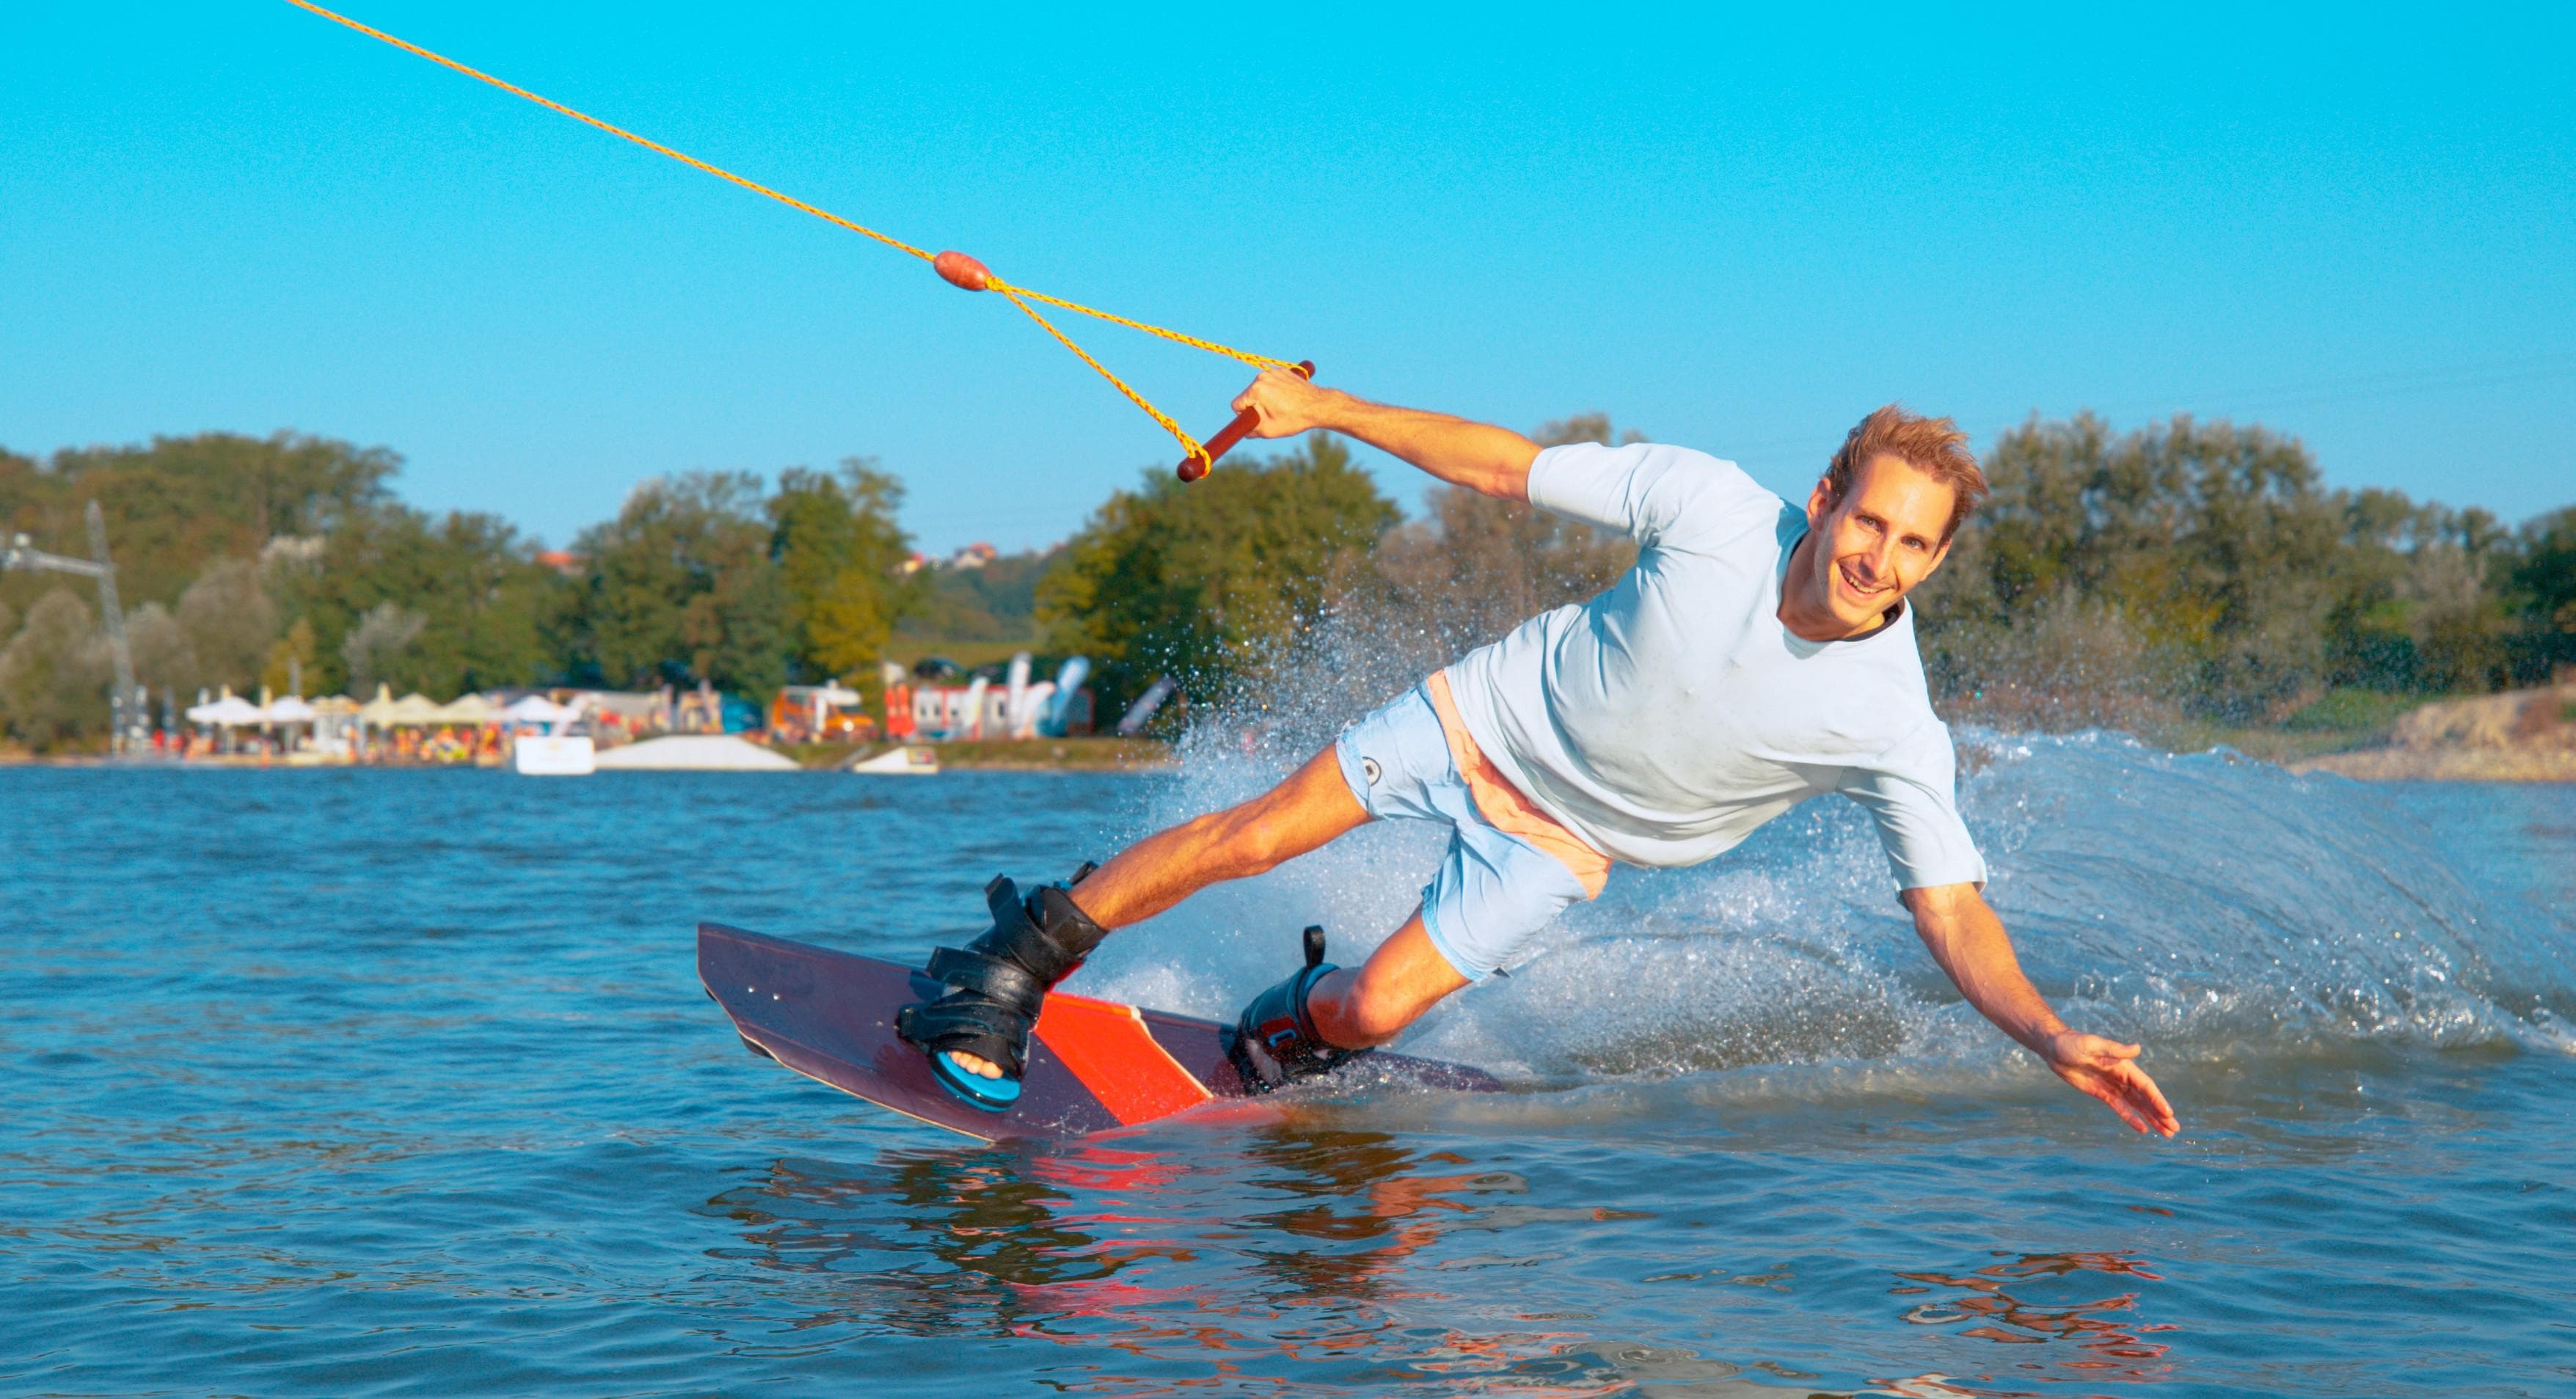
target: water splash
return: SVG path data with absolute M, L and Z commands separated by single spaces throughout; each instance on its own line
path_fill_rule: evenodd
M 2028 971 L 2073 1024 L 2151 1043 L 2163 1062 L 2237 1063 L 2349 1053 L 2357 1046 L 2576 1052 L 2576 974 L 2547 915 L 2462 873 L 2435 832 L 2379 791 L 2335 777 L 2302 777 L 2227 751 L 2173 756 L 2112 733 L 2039 736 L 1962 730 L 1962 808 L 1995 873 L 1988 895 L 2013 930 Z M 1601 900 L 1569 912 L 1502 978 L 1453 998 L 1412 1032 L 1407 1048 L 1554 1084 L 1805 1065 L 1841 1065 L 1843 1078 L 1995 1070 L 2011 1053 L 1959 998 L 1918 946 L 1865 816 L 1849 803 L 1826 797 L 1787 814 L 1737 850 L 1695 870 L 1618 870 Z M 1296 930 L 1311 920 L 1333 929 L 1336 961 L 1352 963 L 1409 915 L 1446 839 L 1438 828 L 1386 822 L 1255 880 L 1217 888 L 1103 949 L 1084 989 L 1223 1018 L 1294 964 Z M 1200 725 L 1185 744 L 1182 771 L 1144 814 L 1150 827 L 1257 792 L 1331 731 L 1318 704 L 1282 718 L 1240 711 Z

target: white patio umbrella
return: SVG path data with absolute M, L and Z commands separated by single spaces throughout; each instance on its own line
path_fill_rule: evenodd
M 441 707 L 418 692 L 412 692 L 393 702 L 383 722 L 392 725 L 426 725 L 441 722 Z
M 318 711 L 301 697 L 291 695 L 274 699 L 263 711 L 265 721 L 272 723 L 310 723 L 318 717 Z
M 447 724 L 464 724 L 477 725 L 492 722 L 499 717 L 500 711 L 481 695 L 469 692 L 445 705 L 439 707 L 432 722 Z
M 227 693 L 216 701 L 189 707 L 185 715 L 191 723 L 224 727 L 251 725 L 266 722 L 268 715 L 261 707 Z
M 500 711 L 499 717 L 506 722 L 553 724 L 565 722 L 577 717 L 579 710 L 556 703 L 542 695 L 532 694 L 512 703 Z
M 390 695 L 389 687 L 380 683 L 375 698 L 360 706 L 357 712 L 362 723 L 376 727 L 385 727 L 397 722 L 398 704 Z

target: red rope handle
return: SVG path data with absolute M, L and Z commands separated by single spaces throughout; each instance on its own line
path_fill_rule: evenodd
M 1230 423 L 1207 441 L 1199 452 L 1186 456 L 1177 466 L 1177 476 L 1186 483 L 1194 482 L 1206 476 L 1216 460 L 1237 444 L 1258 425 L 1258 414 L 1254 409 L 1246 408 L 1238 413 Z M 1303 378 L 1312 379 L 1316 368 L 1311 361 L 1302 361 L 1286 367 Z

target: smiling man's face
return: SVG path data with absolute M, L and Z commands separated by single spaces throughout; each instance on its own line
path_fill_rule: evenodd
M 1938 566 L 1949 548 L 1944 537 L 1955 501 L 1954 488 L 1900 457 L 1882 453 L 1853 471 L 1850 488 L 1839 502 L 1831 498 L 1820 481 L 1806 505 L 1812 539 L 1802 612 L 1827 612 L 1852 635 L 1876 628 L 1885 613 Z

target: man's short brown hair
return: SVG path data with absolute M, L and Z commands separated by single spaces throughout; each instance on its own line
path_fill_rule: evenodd
M 1852 429 L 1830 463 L 1823 480 L 1829 497 L 1841 502 L 1859 466 L 1881 455 L 1894 455 L 1952 488 L 1954 495 L 1953 509 L 1942 538 L 1945 543 L 1988 493 L 1987 481 L 1967 444 L 1969 436 L 1950 419 L 1911 414 L 1893 403 L 1874 410 Z

